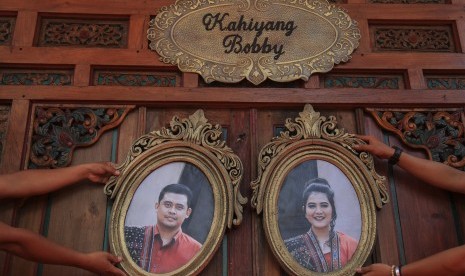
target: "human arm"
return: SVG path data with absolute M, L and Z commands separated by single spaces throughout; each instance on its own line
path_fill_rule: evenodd
M 401 276 L 435 276 L 440 275 L 457 276 L 465 274 L 465 251 L 465 246 L 463 245 L 436 254 L 431 256 L 401 267 Z M 357 269 L 357 272 L 362 275 L 371 276 L 391 276 L 391 267 L 384 264 L 374 264 L 366 267 Z
M 37 170 L 30 170 L 22 171 L 10 174 L 0 175 L 0 199 L 5 198 L 18 198 L 44 194 L 60 189 L 64 187 L 86 179 L 96 182 L 105 183 L 112 174 L 116 176 L 120 173 L 108 162 L 103 162 L 101 163 L 92 163 L 82 164 L 66 168 Z
M 114 265 L 120 262 L 121 258 L 114 256 L 107 252 L 102 252 L 82 253 L 65 247 L 52 242 L 41 236 L 25 229 L 15 228 L 0 222 L 0 249 L 8 252 L 28 260 L 38 262 L 71 266 L 82 268 L 101 275 L 125 275 L 122 271 L 115 267 Z
M 451 167 L 441 163 L 413 156 L 403 151 L 398 162 L 398 166 L 402 168 L 417 178 L 434 186 L 454 192 L 465 193 L 465 172 Z M 373 136 L 366 136 L 358 135 L 357 137 L 368 143 L 364 145 L 354 145 L 354 149 L 358 151 L 366 151 L 382 159 L 388 159 L 393 155 L 395 150 L 383 143 Z

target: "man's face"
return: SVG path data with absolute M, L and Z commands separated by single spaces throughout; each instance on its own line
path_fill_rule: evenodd
M 164 194 L 164 196 L 161 201 L 155 204 L 155 206 L 157 213 L 157 223 L 159 227 L 162 227 L 168 230 L 176 230 L 180 228 L 184 220 L 190 216 L 191 212 L 191 208 L 187 208 L 187 196 L 182 194 L 170 193 L 169 192 Z

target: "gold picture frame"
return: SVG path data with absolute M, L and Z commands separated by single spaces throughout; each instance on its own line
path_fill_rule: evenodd
M 312 105 L 308 104 L 295 120 L 287 119 L 284 131 L 261 149 L 258 159 L 258 178 L 251 183 L 253 194 L 251 203 L 259 215 L 263 211 L 264 230 L 271 249 L 283 268 L 292 275 L 325 275 L 332 276 L 355 275 L 355 269 L 362 266 L 371 252 L 375 240 L 376 226 L 376 208 L 380 208 L 390 200 L 385 185 L 385 178 L 377 174 L 374 168 L 373 157 L 368 153 L 355 151 L 352 146 L 365 143 L 355 136 L 337 128 L 337 122 L 334 116 L 325 117 L 314 111 Z M 319 194 L 323 200 L 314 197 Z M 320 237 L 325 237 L 322 243 Z
M 117 177 L 112 177 L 105 187 L 105 193 L 114 199 L 110 220 L 109 238 L 111 251 L 124 259 L 120 265 L 124 271 L 130 275 L 196 275 L 206 266 L 218 248 L 222 241 L 225 230 L 242 222 L 242 206 L 248 201 L 240 194 L 239 185 L 242 178 L 243 170 L 241 161 L 221 139 L 222 129 L 220 125 L 213 125 L 207 121 L 202 110 L 198 110 L 188 118 L 180 119 L 176 116 L 171 120 L 170 127 L 148 133 L 135 140 L 124 162 L 116 167 L 122 173 Z M 166 245 L 162 235 L 177 222 L 182 223 L 176 235 Z M 171 250 L 169 246 L 178 241 L 183 251 L 171 251 L 171 255 L 158 256 L 162 250 L 155 249 L 158 243 L 163 249 Z M 190 197 L 171 190 L 163 192 L 168 186 L 187 186 L 191 192 Z M 183 201 L 167 201 L 166 196 L 171 193 L 180 196 Z M 163 262 L 163 256 L 174 256 L 177 258 L 167 258 Z M 184 241 L 193 238 L 199 243 Z M 173 213 L 163 217 L 164 211 Z M 184 257 L 190 249 L 193 254 Z M 174 264 L 166 260 L 179 260 Z M 185 260 L 180 262 L 181 254 Z

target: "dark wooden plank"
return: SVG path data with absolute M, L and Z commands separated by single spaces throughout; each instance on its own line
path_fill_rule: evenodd
M 141 119 L 144 118 L 146 109 L 144 108 L 138 108 L 129 113 L 118 129 L 118 145 L 117 150 L 116 163 L 121 163 L 125 161 L 126 157 L 129 152 L 130 148 L 136 139 L 146 133 L 142 133 L 145 129 L 145 120 Z
M 2 161 L 0 165 L 0 173 L 3 174 L 15 172 L 20 170 L 22 165 L 22 158 L 18 158 L 18 156 L 23 156 L 25 138 L 27 130 L 27 124 L 29 113 L 30 101 L 26 100 L 17 100 L 12 102 L 10 111 L 9 120 L 3 151 Z M 0 220 L 5 223 L 12 225 L 14 225 L 14 208 L 22 202 L 19 200 L 4 200 L 0 200 Z M 0 251 L 0 272 L 4 275 L 10 275 L 11 269 L 11 257 Z M 14 123 L 16 122 L 23 122 L 21 123 Z
M 0 9 L 12 11 L 29 9 L 43 12 L 66 13 L 73 12 L 79 14 L 101 14 L 101 8 L 105 6 L 105 14 L 113 15 L 138 14 L 155 14 L 158 9 L 164 6 L 168 6 L 175 3 L 175 0 L 163 0 L 148 2 L 141 0 L 136 0 L 129 3 L 124 1 L 113 1 L 110 6 L 105 0 L 87 1 L 71 0 L 65 3 L 58 0 L 46 0 L 39 3 L 35 2 L 8 0 L 3 0 L 0 4 Z M 462 10 L 458 9 L 463 5 L 463 0 L 454 0 L 452 5 L 408 5 L 396 4 L 384 5 L 382 13 L 379 9 L 379 5 L 373 5 L 361 0 L 356 1 L 352 0 L 349 4 L 341 4 L 351 17 L 357 20 L 366 18 L 393 19 L 440 20 L 444 18 L 444 15 L 450 15 L 449 19 L 460 18 Z
M 416 179 L 400 168 L 394 167 L 394 177 L 399 205 L 399 209 L 405 253 L 407 263 L 426 257 L 438 252 L 458 245 L 456 232 L 454 226 L 454 219 L 452 215 L 450 197 L 446 191 L 431 186 Z M 403 147 L 406 152 L 421 158 L 427 158 L 425 153 L 421 152 L 415 152 L 391 137 L 390 140 L 391 145 L 395 144 Z
M 75 66 L 74 73 L 74 85 L 77 86 L 89 86 L 90 82 L 91 74 L 91 66 L 88 64 L 78 64 Z
M 41 64 L 86 64 L 91 60 L 93 64 L 97 65 L 132 66 L 152 66 L 175 69 L 176 67 L 170 64 L 166 64 L 159 60 L 159 55 L 154 51 L 147 49 L 115 49 L 64 47 L 47 47 L 15 46 L 10 47 L 0 46 L 0 60 L 5 63 L 22 64 L 34 63 Z M 393 52 L 382 53 L 372 52 L 363 52 L 360 50 L 353 53 L 350 62 L 340 64 L 335 67 L 338 69 L 374 69 L 385 70 L 414 68 L 433 69 L 453 69 L 458 70 L 462 69 L 465 63 L 465 58 L 462 53 L 419 53 L 409 54 Z
M 409 85 L 411 89 L 426 89 L 426 83 L 424 78 L 422 69 L 420 68 L 410 68 L 412 69 L 408 69 L 408 77 Z
M 68 247 L 84 252 L 101 251 L 103 247 L 107 201 L 107 197 L 103 192 L 103 185 L 91 183 L 87 180 L 64 189 L 53 194 L 47 238 Z M 111 157 L 112 138 L 113 134 L 111 131 L 103 134 L 100 138 L 98 142 L 91 147 L 77 150 L 74 155 L 72 165 L 91 162 L 105 161 L 109 161 Z M 42 275 L 94 275 L 84 270 L 76 268 L 52 265 L 44 265 Z
M 380 262 L 390 264 L 400 264 L 399 253 L 399 246 L 397 241 L 400 237 L 401 233 L 397 237 L 394 209 L 396 202 L 394 202 L 391 194 L 389 185 L 388 168 L 386 161 L 375 158 L 375 169 L 378 174 L 386 177 L 386 187 L 390 196 L 390 202 L 377 211 L 377 238 L 374 250 L 374 262 Z M 373 135 L 383 142 L 383 132 L 376 124 L 372 117 L 368 114 L 366 114 L 364 127 L 366 135 Z
M 278 108 L 289 107 L 300 108 L 306 103 L 311 103 L 318 108 L 339 107 L 350 108 L 363 106 L 368 107 L 427 107 L 438 107 L 446 105 L 461 105 L 464 101 L 465 90 L 388 90 L 368 89 L 318 89 L 314 90 L 293 88 L 289 89 L 256 88 L 252 89 L 218 88 L 190 88 L 178 87 L 174 88 L 142 87 L 98 87 L 94 86 L 80 87 L 29 87 L 19 86 L 14 89 L 7 87 L 0 87 L 0 99 L 11 99 L 18 100 L 22 99 L 39 100 L 70 101 L 92 101 L 96 103 L 144 103 L 151 106 L 176 107 L 180 106 L 194 108 L 217 107 L 239 107 L 262 108 L 269 107 Z
M 455 209 L 454 216 L 455 222 L 455 226 L 457 233 L 457 239 L 459 244 L 464 244 L 465 242 L 465 195 L 461 194 L 453 193 L 455 194 L 452 194 L 453 205 Z
M 22 228 L 30 230 L 36 233 L 41 234 L 43 229 L 43 222 L 44 214 L 46 210 L 47 206 L 47 196 L 41 196 L 39 197 L 33 197 L 26 199 L 23 203 L 16 202 L 20 204 L 16 210 L 16 226 Z M 38 269 L 37 263 L 33 262 L 14 256 L 11 260 L 10 275 L 34 275 Z
M 254 173 L 257 174 L 257 164 L 258 152 L 277 135 L 276 128 L 283 128 L 287 118 L 295 118 L 303 108 L 301 105 L 302 109 L 290 110 L 258 110 L 257 112 L 255 124 L 256 142 L 256 149 L 257 153 L 254 159 L 252 159 Z M 254 250 L 255 268 L 254 266 L 255 274 L 253 275 L 279 276 L 282 272 L 280 265 L 269 246 L 263 227 L 263 213 L 257 215 L 255 210 L 253 210 L 255 218 L 253 227 L 254 231 Z
M 199 77 L 199 75 L 194 73 L 183 73 L 182 78 L 182 86 L 185 87 L 198 87 Z
M 243 219 L 241 225 L 228 233 L 228 275 L 253 275 L 253 264 L 252 245 L 254 237 L 252 235 L 252 220 L 251 218 L 252 212 L 250 204 L 245 204 L 243 211 Z M 231 126 L 229 131 L 227 143 L 238 156 L 242 160 L 244 173 L 240 188 L 241 194 L 250 200 L 251 196 L 249 185 L 251 181 L 250 174 L 250 120 L 250 114 L 248 110 L 234 110 L 231 114 Z
M 35 26 L 37 21 L 37 11 L 30 11 L 24 10 L 26 11 L 20 11 L 18 12 L 16 21 L 15 28 L 12 45 L 22 48 L 23 47 L 31 47 L 33 43 Z
M 148 29 L 148 15 L 140 14 L 134 14 L 130 16 L 130 25 L 128 41 L 128 49 L 144 49 L 144 45 L 148 44 L 147 43 L 147 37 L 146 29 Z

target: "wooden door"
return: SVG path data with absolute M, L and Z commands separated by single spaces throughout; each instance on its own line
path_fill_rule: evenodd
M 58 1 L 1 0 L 0 8 L 0 172 L 5 173 L 36 167 L 50 159 L 34 162 L 30 158 L 40 146 L 34 125 L 67 114 L 114 116 L 116 110 L 129 111 L 121 121 L 110 124 L 113 128 L 97 127 L 98 137 L 93 139 L 83 135 L 63 141 L 70 144 L 59 149 L 50 147 L 58 163 L 68 165 L 99 161 L 122 162 L 133 140 L 145 133 L 167 125 L 174 115 L 184 117 L 202 108 L 209 121 L 223 125 L 226 142 L 240 157 L 244 165 L 244 176 L 241 186 L 241 193 L 251 199 L 250 183 L 257 175 L 257 153 L 279 130 L 286 118 L 295 118 L 307 102 L 324 115 L 336 115 L 340 127 L 348 132 L 374 135 L 391 145 L 401 145 L 407 152 L 427 158 L 430 151 L 439 162 L 445 161 L 441 153 L 451 153 L 462 161 L 463 133 L 441 135 L 446 126 L 453 130 L 464 126 L 465 86 L 464 55 L 465 23 L 462 0 L 358 0 L 336 1 L 358 22 L 362 38 L 350 61 L 336 66 L 330 73 L 312 75 L 307 82 L 276 83 L 270 82 L 255 86 L 243 82 L 238 84 L 205 84 L 197 75 L 179 72 L 176 67 L 160 62 L 156 54 L 148 49 L 146 30 L 150 19 L 160 7 L 173 4 L 172 0 L 154 1 L 137 0 L 131 1 L 78 0 Z M 387 176 L 391 202 L 378 211 L 377 239 L 373 253 L 367 262 L 382 262 L 390 264 L 408 263 L 464 242 L 465 200 L 463 195 L 453 194 L 430 187 L 384 161 L 376 160 L 376 169 L 381 174 Z M 0 217 L 3 222 L 39 233 L 56 242 L 81 251 L 108 250 L 108 216 L 112 203 L 102 192 L 103 187 L 85 182 L 49 195 L 21 200 L 1 200 Z M 285 275 L 268 246 L 261 219 L 248 203 L 245 207 L 242 225 L 227 233 L 221 247 L 201 275 Z M 82 269 L 32 263 L 0 252 L 0 274 L 5 276 L 28 275 L 91 275 Z M 419 120 L 414 125 L 431 139 L 438 138 L 440 142 L 425 150 L 415 148 L 401 141 L 407 135 L 403 119 L 411 115 Z M 394 110 L 398 113 L 390 128 L 378 122 L 373 115 Z M 432 120 L 445 111 L 451 119 L 439 121 Z M 457 152 L 446 143 L 444 139 L 452 139 L 457 144 Z M 371 113 L 367 108 L 376 109 L 378 113 Z M 101 39 L 109 34 L 112 40 Z M 59 139 L 48 132 L 49 138 Z M 388 131 L 393 127 L 401 132 Z M 426 145 L 426 140 L 415 145 Z M 94 29 L 105 30 L 95 34 Z M 439 132 L 432 135 L 431 128 Z

